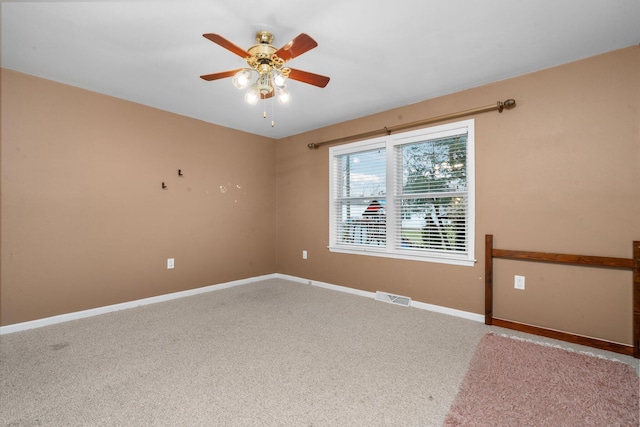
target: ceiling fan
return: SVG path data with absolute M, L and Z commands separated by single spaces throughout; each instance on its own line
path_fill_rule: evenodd
M 208 33 L 202 36 L 246 60 L 249 67 L 199 76 L 205 80 L 210 81 L 229 77 L 233 77 L 233 84 L 239 89 L 249 88 L 245 95 L 245 101 L 253 105 L 260 99 L 270 98 L 277 95 L 278 99 L 282 104 L 289 100 L 289 94 L 286 88 L 286 80 L 291 79 L 323 88 L 328 84 L 330 78 L 325 76 L 284 66 L 286 62 L 316 47 L 318 43 L 307 34 L 302 33 L 279 49 L 273 46 L 273 36 L 271 32 L 265 30 L 261 30 L 256 33 L 256 44 L 246 50 L 234 44 L 218 34 Z M 257 72 L 257 80 L 252 84 L 252 78 Z

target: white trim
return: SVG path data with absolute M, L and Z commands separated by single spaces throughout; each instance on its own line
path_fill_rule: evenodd
M 485 316 L 480 314 L 459 310 L 441 306 L 425 303 L 411 300 L 411 306 L 417 308 L 425 310 L 453 316 L 460 317 L 465 319 L 474 321 L 484 323 L 485 319 Z
M 318 281 L 314 281 L 294 276 L 275 273 L 272 274 L 243 279 L 220 284 L 182 291 L 106 306 L 39 319 L 0 327 L 0 335 L 8 334 L 94 316 L 142 306 L 229 288 L 271 279 L 281 279 L 347 293 L 368 298 L 375 299 L 375 293 Z M 420 302 L 411 300 L 411 307 L 459 317 L 484 323 L 484 316 L 478 314 Z
M 310 280 L 301 278 L 296 276 L 292 276 L 284 274 L 276 273 L 273 278 L 274 278 L 291 281 L 303 284 L 310 284 L 311 282 Z
M 330 252 L 358 255 L 382 257 L 407 260 L 423 262 L 431 262 L 454 265 L 465 266 L 474 266 L 477 261 L 476 259 L 458 258 L 454 258 L 452 254 L 446 254 L 440 257 L 433 255 L 426 255 L 426 253 L 418 255 L 412 255 L 407 251 L 385 252 L 381 249 L 364 247 L 359 248 L 334 246 L 332 247 L 327 247 Z
M 453 316 L 484 323 L 485 319 L 484 315 L 450 308 L 411 300 L 410 306 L 416 308 Z M 302 279 L 303 283 L 307 282 L 312 285 L 332 290 L 344 292 L 369 298 L 375 299 L 376 293 L 326 283 Z
M 171 300 L 228 288 L 278 277 L 274 274 L 271 274 L 214 285 L 167 294 L 111 305 L 58 315 L 50 317 L 4 326 L 0 326 L 0 335 L 23 331 L 27 330 L 90 317 L 122 310 Z
M 375 299 L 375 293 L 361 290 L 353 288 L 336 285 L 331 284 L 323 282 L 313 281 L 309 281 L 310 285 L 323 288 L 347 293 L 359 296 Z

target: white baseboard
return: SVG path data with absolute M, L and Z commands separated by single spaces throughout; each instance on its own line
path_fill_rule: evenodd
M 412 307 L 429 311 L 450 315 L 484 323 L 485 319 L 484 315 L 450 308 L 411 300 L 410 305 Z M 375 293 L 326 283 L 301 279 L 299 280 L 303 283 L 308 283 L 312 285 L 365 297 L 375 299 Z
M 485 316 L 480 314 L 459 310 L 441 306 L 420 302 L 411 300 L 411 306 L 417 308 L 435 312 L 454 316 L 463 318 L 469 320 L 484 323 L 485 319 Z
M 106 306 L 39 319 L 0 327 L 0 335 L 23 331 L 55 324 L 89 317 L 171 300 L 224 289 L 270 279 L 276 278 L 319 287 L 374 299 L 375 293 L 327 283 L 305 279 L 298 277 L 275 273 L 271 274 L 193 289 Z M 484 322 L 484 316 L 478 314 L 420 302 L 411 301 L 411 306 L 417 308 L 463 318 L 480 322 Z
M 308 281 L 311 285 L 323 288 L 347 293 L 364 297 L 371 298 L 375 298 L 375 293 L 342 286 L 330 284 L 329 283 L 314 281 Z
M 69 321 L 81 319 L 94 316 L 142 306 L 200 294 L 242 285 L 264 280 L 279 277 L 275 274 L 271 274 L 214 285 L 146 298 L 132 301 L 64 314 L 54 316 L 0 327 L 0 335 L 23 331 Z
M 296 276 L 293 276 L 277 273 L 273 275 L 275 279 L 276 278 L 284 280 L 291 281 L 303 284 L 310 284 L 311 281 L 306 279 L 301 278 Z

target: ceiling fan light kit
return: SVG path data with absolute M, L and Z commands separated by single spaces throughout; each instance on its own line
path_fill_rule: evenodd
M 235 87 L 241 90 L 247 89 L 245 96 L 245 102 L 254 105 L 261 99 L 266 99 L 276 96 L 280 104 L 286 104 L 290 99 L 290 94 L 286 86 L 287 78 L 323 88 L 329 83 L 328 77 L 283 66 L 286 62 L 316 47 L 318 43 L 306 34 L 302 33 L 279 49 L 273 46 L 273 36 L 271 32 L 262 30 L 255 33 L 256 44 L 245 50 L 239 47 L 217 34 L 207 33 L 202 36 L 241 57 L 246 61 L 249 68 L 245 68 L 199 76 L 205 80 L 210 81 L 229 77 L 233 77 L 232 81 Z M 253 80 L 257 72 L 257 79 Z
M 244 69 L 239 71 L 235 74 L 233 78 L 233 82 L 234 86 L 238 89 L 244 89 L 248 87 L 250 83 L 252 76 L 251 70 Z

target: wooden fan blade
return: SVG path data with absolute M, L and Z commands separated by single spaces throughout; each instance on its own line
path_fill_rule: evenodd
M 218 34 L 208 33 L 207 34 L 203 34 L 203 38 L 204 37 L 226 49 L 239 56 L 243 58 L 248 58 L 246 57 L 252 56 L 246 50 L 239 47 Z
M 237 72 L 241 71 L 243 69 L 238 69 L 234 70 L 231 70 L 223 72 L 216 73 L 199 76 L 203 79 L 209 81 L 225 78 L 234 76 Z
M 317 43 L 315 40 L 305 33 L 302 33 L 296 37 L 288 43 L 275 52 L 275 56 L 276 55 L 285 61 L 288 61 L 316 47 Z
M 288 77 L 291 79 L 295 80 L 323 88 L 329 83 L 330 78 L 328 77 L 313 73 L 294 69 L 290 69 Z

